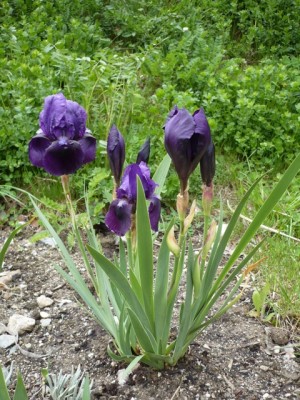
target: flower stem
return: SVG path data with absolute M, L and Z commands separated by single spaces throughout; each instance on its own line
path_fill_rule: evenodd
M 72 228 L 74 234 L 76 239 L 86 267 L 88 273 L 97 293 L 98 293 L 98 285 L 94 274 L 87 256 L 85 248 L 76 222 L 76 214 L 73 205 L 70 192 L 69 183 L 69 175 L 62 175 L 61 180 L 68 210 L 71 218 Z

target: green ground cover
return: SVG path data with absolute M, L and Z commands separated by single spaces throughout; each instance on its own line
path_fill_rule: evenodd
M 86 108 L 89 118 L 87 124 L 99 141 L 97 161 L 85 167 L 82 173 L 73 177 L 74 197 L 78 200 L 79 211 L 83 192 L 82 175 L 86 180 L 94 216 L 99 219 L 111 192 L 111 181 L 105 154 L 105 141 L 111 124 L 115 122 L 126 139 L 128 160 L 134 161 L 139 148 L 147 136 L 152 138 L 151 163 L 153 171 L 160 161 L 163 150 L 162 127 L 168 112 L 174 104 L 192 111 L 200 106 L 204 108 L 210 124 L 218 155 L 216 185 L 222 193 L 228 194 L 231 206 L 235 205 L 235 198 L 241 196 L 255 179 L 263 173 L 267 173 L 255 193 L 245 215 L 251 219 L 268 194 L 272 186 L 300 150 L 300 5 L 298 0 L 234 0 L 229 3 L 225 0 L 167 1 L 74 0 L 46 2 L 39 0 L 3 0 L 0 9 L 0 184 L 10 183 L 27 189 L 40 196 L 54 211 L 65 212 L 59 201 L 62 197 L 58 182 L 29 164 L 27 153 L 28 142 L 38 129 L 38 115 L 42 107 L 44 97 L 62 90 L 67 98 L 75 100 Z M 264 250 L 268 257 L 262 266 L 255 283 L 259 287 L 269 281 L 270 289 L 268 300 L 279 315 L 300 317 L 299 267 L 299 243 L 295 240 L 278 236 L 269 238 Z M 268 219 L 267 225 L 292 237 L 300 238 L 299 203 L 299 176 L 285 197 Z M 176 175 L 172 170 L 163 196 L 165 202 L 172 205 L 178 190 Z M 190 186 L 195 195 L 201 194 L 200 180 L 195 175 Z M 1 219 L 4 223 L 10 217 L 0 204 Z

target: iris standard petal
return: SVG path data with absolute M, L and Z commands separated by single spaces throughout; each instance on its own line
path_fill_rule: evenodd
M 85 134 L 83 138 L 78 141 L 80 142 L 78 142 L 80 145 L 84 155 L 83 164 L 90 162 L 94 160 L 96 155 L 96 140 L 91 134 L 87 133 L 88 134 Z
M 204 111 L 202 107 L 201 109 L 197 110 L 194 112 L 193 116 L 196 126 L 195 132 L 203 135 L 208 138 L 210 138 L 210 128 L 206 117 Z
M 155 196 L 153 196 L 150 203 L 148 211 L 149 213 L 150 223 L 152 230 L 154 230 L 156 233 L 158 230 L 158 226 L 160 217 L 161 207 L 161 203 L 159 198 Z
M 70 139 L 76 140 L 81 139 L 84 135 L 86 131 L 86 122 L 87 116 L 86 112 L 83 107 L 76 102 L 67 99 L 66 108 L 66 113 L 65 117 L 66 123 L 66 136 Z
M 147 164 L 149 160 L 150 152 L 150 138 L 147 138 L 143 145 L 142 146 L 137 156 L 137 158 L 136 163 L 139 164 L 140 162 L 144 162 Z
M 66 138 L 61 138 L 58 140 L 53 142 L 50 147 L 48 147 L 45 153 L 44 162 L 44 169 L 51 174 L 57 176 L 72 174 L 73 173 L 82 166 L 84 158 L 84 154 L 80 145 L 79 142 L 71 141 Z
M 44 103 L 44 108 L 40 114 L 39 120 L 40 122 L 40 127 L 44 133 L 49 139 L 54 140 L 56 139 L 55 130 L 61 126 L 63 121 L 63 127 L 64 125 L 63 119 L 66 112 L 67 103 L 66 99 L 62 93 L 57 93 L 59 94 L 49 96 L 45 98 Z
M 166 120 L 165 124 L 176 114 L 177 114 L 179 110 L 176 104 L 174 107 L 169 113 Z
M 115 125 L 113 125 L 109 133 L 107 141 L 107 152 L 110 164 L 111 170 L 117 184 L 120 182 L 123 166 L 125 159 L 125 143 L 122 134 L 120 133 Z
M 113 232 L 120 236 L 124 236 L 126 232 L 130 229 L 131 225 L 131 212 L 132 206 L 124 199 L 116 199 L 111 203 L 108 211 L 105 218 L 105 223 L 108 228 Z
M 125 169 L 120 187 L 117 190 L 117 198 L 127 198 L 130 203 L 136 202 L 137 194 L 137 190 L 136 177 L 139 176 L 145 193 L 145 197 L 150 200 L 155 190 L 158 185 L 150 178 L 150 171 L 147 165 L 143 161 L 139 164 L 131 164 Z
M 174 144 L 175 140 L 184 139 L 188 139 L 192 136 L 195 131 L 196 125 L 194 119 L 191 115 L 185 108 L 178 110 L 178 112 L 174 114 L 174 116 L 169 119 L 165 125 L 164 130 L 165 128 L 165 141 L 170 149 L 171 150 Z
M 43 167 L 44 165 L 44 158 L 46 150 L 51 144 L 51 141 L 45 136 L 41 130 L 37 131 L 37 135 L 32 138 L 29 143 L 29 158 L 31 163 L 35 166 L 39 167 Z

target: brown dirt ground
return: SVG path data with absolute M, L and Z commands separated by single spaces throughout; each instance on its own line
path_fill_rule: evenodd
M 13 348 L 0 349 L 0 364 L 8 366 L 14 361 L 14 367 L 22 372 L 30 399 L 43 399 L 41 388 L 41 368 L 49 366 L 50 372 L 58 372 L 61 368 L 64 373 L 71 373 L 71 367 L 80 365 L 94 381 L 93 388 L 93 399 L 232 399 L 249 400 L 272 399 L 300 399 L 300 358 L 291 358 L 283 344 L 294 339 L 284 331 L 282 340 L 270 335 L 268 328 L 257 320 L 249 317 L 251 289 L 244 295 L 241 301 L 222 318 L 200 335 L 190 347 L 188 354 L 174 367 L 159 371 L 155 371 L 146 366 L 139 366 L 122 387 L 117 382 L 117 372 L 125 366 L 112 361 L 107 355 L 106 350 L 110 338 L 94 321 L 77 302 L 74 292 L 65 284 L 54 268 L 55 263 L 62 265 L 61 257 L 56 250 L 40 242 L 33 244 L 27 239 L 34 233 L 27 229 L 16 238 L 7 255 L 4 271 L 20 269 L 20 273 L 8 285 L 8 289 L 0 289 L 0 322 L 7 324 L 9 317 L 15 313 L 31 316 L 36 319 L 36 324 L 32 332 L 20 336 L 19 341 L 21 348 L 35 354 L 48 356 L 37 358 Z M 42 327 L 36 297 L 42 294 L 51 297 L 55 302 L 45 310 L 51 315 L 51 324 L 47 327 Z M 114 248 L 114 241 L 110 238 L 102 238 L 107 251 Z M 0 234 L 0 247 L 8 233 L 4 230 Z

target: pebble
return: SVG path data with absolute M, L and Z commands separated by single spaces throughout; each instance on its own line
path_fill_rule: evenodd
M 40 317 L 44 319 L 46 319 L 50 317 L 50 314 L 48 312 L 42 311 L 40 313 Z
M 51 318 L 44 318 L 46 319 L 41 319 L 40 323 L 42 327 L 46 327 L 50 325 L 51 323 Z
M 37 301 L 38 305 L 40 308 L 44 308 L 49 306 L 53 304 L 54 301 L 50 298 L 45 296 L 46 295 L 42 295 L 38 297 L 37 296 Z
M 2 323 L 0 323 L 0 334 L 5 333 L 7 330 L 6 326 Z
M 286 329 L 274 327 L 270 327 L 268 330 L 271 338 L 274 343 L 281 346 L 284 345 L 286 345 L 289 341 L 289 333 Z
M 54 238 L 50 237 L 46 238 L 44 238 L 39 241 L 42 242 L 44 244 L 53 248 L 56 247 L 56 240 L 55 242 Z
M 4 348 L 5 349 L 15 344 L 15 336 L 6 334 L 2 334 L 4 335 L 0 335 L 0 348 Z
M 7 329 L 10 333 L 14 334 L 18 334 L 20 335 L 26 332 L 28 332 L 32 331 L 32 330 L 35 325 L 35 319 L 25 316 L 18 314 L 13 314 L 9 319 Z
M 264 365 L 260 365 L 260 369 L 264 371 L 268 371 L 269 369 L 270 368 Z

